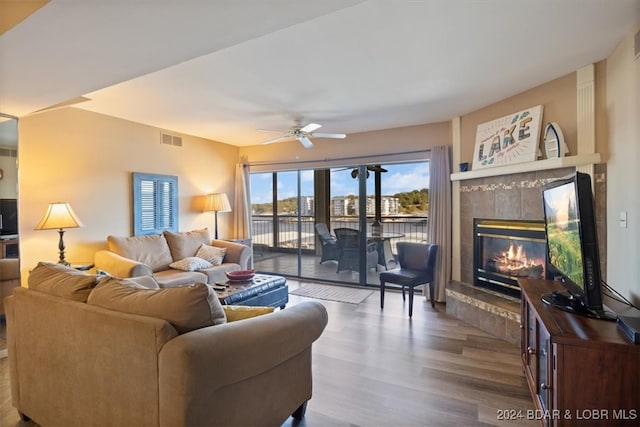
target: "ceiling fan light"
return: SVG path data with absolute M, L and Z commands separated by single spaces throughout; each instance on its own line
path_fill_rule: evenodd
M 314 123 L 310 123 L 304 126 L 305 127 L 300 128 L 300 131 L 303 132 L 309 133 L 314 131 L 315 130 L 316 130 L 323 126 L 322 125 Z

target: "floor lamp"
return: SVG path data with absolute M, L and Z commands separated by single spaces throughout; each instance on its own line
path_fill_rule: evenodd
M 214 212 L 215 216 L 215 239 L 218 239 L 218 212 L 231 212 L 231 207 L 229 201 L 225 193 L 214 193 L 206 196 L 204 210 L 206 212 Z
M 64 202 L 58 202 L 49 204 L 47 211 L 41 220 L 35 228 L 35 230 L 41 230 L 58 229 L 59 235 L 59 259 L 58 263 L 69 266 L 70 265 L 65 259 L 65 246 L 63 238 L 63 235 L 66 228 L 76 228 L 82 226 L 69 204 Z

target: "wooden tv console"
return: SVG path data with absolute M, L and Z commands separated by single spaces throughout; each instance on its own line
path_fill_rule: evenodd
M 593 319 L 563 311 L 542 302 L 541 297 L 547 292 L 564 289 L 559 282 L 543 280 L 522 279 L 518 281 L 522 291 L 521 346 L 524 369 L 536 410 L 523 416 L 540 420 L 542 426 L 640 426 L 640 345 L 634 345 L 619 331 L 616 322 Z M 634 308 L 625 308 L 625 314 L 631 315 L 630 309 L 640 315 Z M 619 314 L 617 309 L 607 301 L 607 305 Z

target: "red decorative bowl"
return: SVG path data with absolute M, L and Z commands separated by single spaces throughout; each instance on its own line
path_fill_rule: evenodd
M 240 270 L 238 271 L 226 272 L 226 275 L 230 281 L 246 281 L 251 280 L 254 276 L 256 271 L 252 270 Z

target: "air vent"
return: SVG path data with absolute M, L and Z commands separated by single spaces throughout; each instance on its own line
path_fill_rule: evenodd
M 165 133 L 161 133 L 161 142 L 162 144 L 175 146 L 182 147 L 182 138 L 179 136 L 169 134 Z
M 634 39 L 634 57 L 636 61 L 639 57 L 640 59 L 640 30 L 635 34 Z

